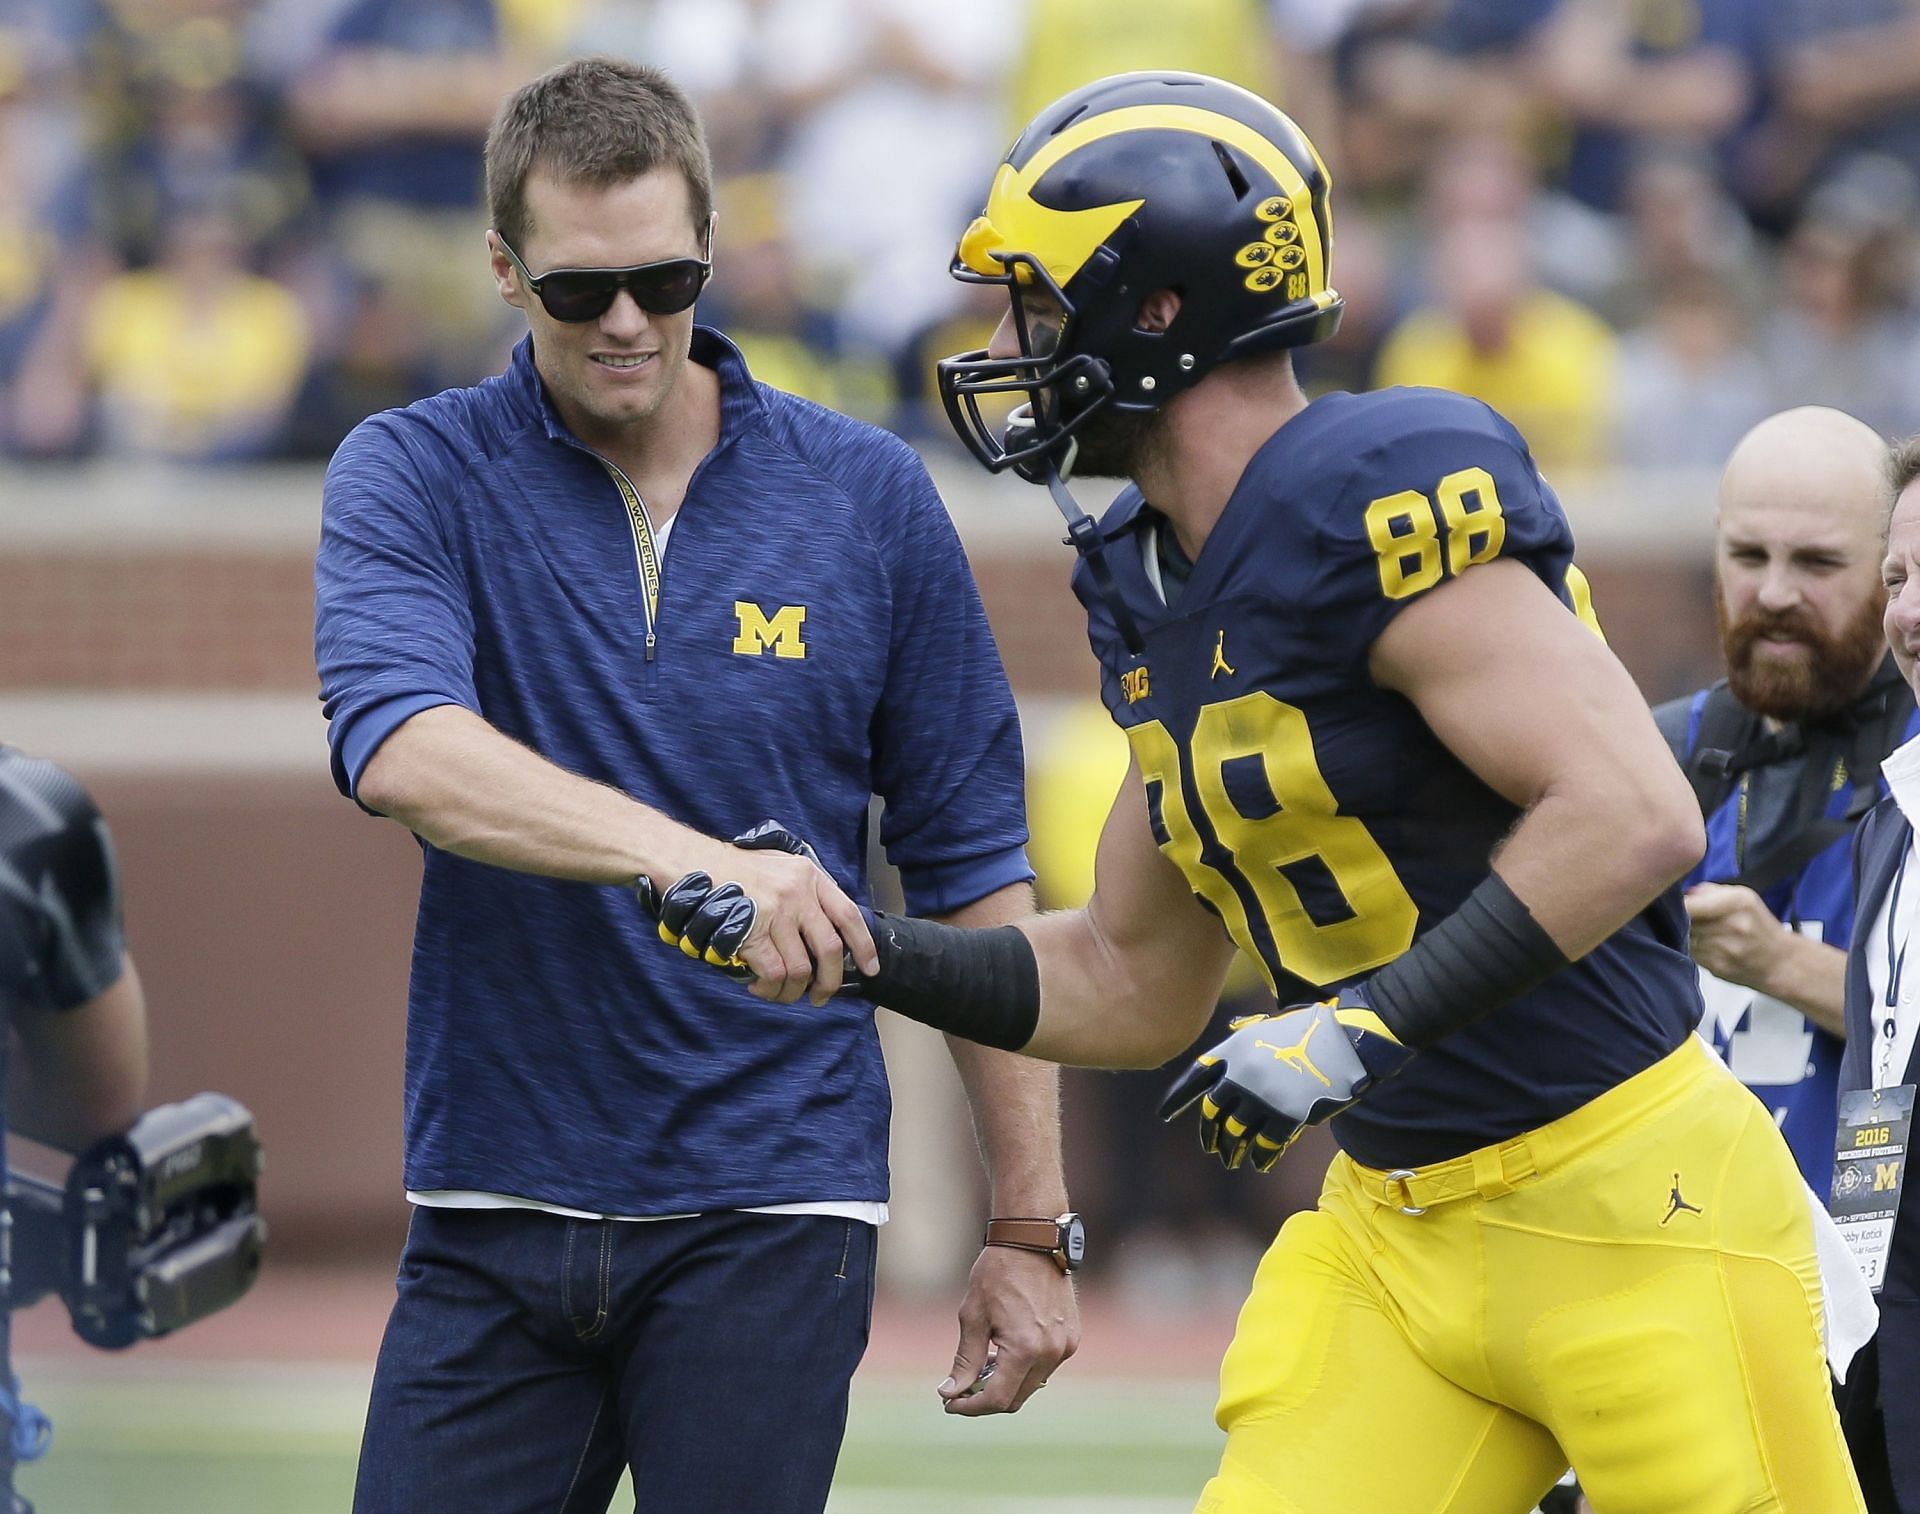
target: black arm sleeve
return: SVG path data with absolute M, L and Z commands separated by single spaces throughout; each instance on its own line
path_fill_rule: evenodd
M 855 974 L 848 989 L 901 1014 L 967 1040 L 1005 1050 L 1019 1050 L 1031 1040 L 1038 1023 L 1040 996 L 1037 961 L 1028 937 L 1012 926 L 964 928 L 873 911 L 869 918 L 881 968 L 873 977 Z
M 1411 948 L 1365 981 L 1367 1000 L 1401 1043 L 1421 1049 L 1477 1020 L 1524 993 L 1569 964 L 1565 954 L 1498 874 L 1492 872 L 1467 895 L 1460 908 L 1419 938 Z
M 83 786 L 62 768 L 0 746 L 0 1004 L 56 1011 L 77 1007 L 109 988 L 120 976 L 124 947 L 118 872 L 106 826 Z

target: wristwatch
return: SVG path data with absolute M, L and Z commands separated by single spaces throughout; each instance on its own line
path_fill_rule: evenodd
M 1085 1230 L 1080 1216 L 1072 1211 L 1051 1218 L 1025 1217 L 991 1217 L 987 1223 L 984 1244 L 1031 1251 L 1049 1256 L 1064 1273 L 1072 1273 L 1081 1266 L 1085 1255 Z

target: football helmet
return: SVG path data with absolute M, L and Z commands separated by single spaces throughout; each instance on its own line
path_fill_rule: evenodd
M 1021 134 L 994 176 L 984 210 L 964 232 L 950 268 L 954 278 L 1008 288 L 1020 357 L 990 357 L 984 348 L 947 358 L 937 365 L 942 400 L 961 439 L 990 471 L 1012 468 L 1035 482 L 1071 475 L 1075 431 L 1100 409 L 1151 412 L 1226 361 L 1324 339 L 1336 329 L 1343 303 L 1330 281 L 1332 229 L 1327 168 L 1305 135 L 1278 109 L 1246 90 L 1211 77 L 1177 72 L 1137 72 L 1110 77 L 1076 90 L 1042 111 Z M 1180 308 L 1164 331 L 1146 331 L 1137 324 L 1143 300 L 1162 288 L 1176 291 Z M 1003 439 L 981 416 L 981 395 L 1025 395 Z

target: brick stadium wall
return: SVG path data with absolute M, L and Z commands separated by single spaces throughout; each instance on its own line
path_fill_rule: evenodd
M 312 568 L 310 548 L 88 551 L 50 545 L 0 550 L 0 690 L 186 691 L 191 690 L 316 692 L 311 650 Z M 1717 658 L 1708 563 L 1645 556 L 1613 549 L 1581 556 L 1612 644 L 1651 699 L 1664 697 L 1714 673 Z M 1055 543 L 1025 535 L 1006 545 L 976 540 L 970 550 L 984 601 L 1017 692 L 1029 698 L 1083 695 L 1095 686 L 1080 608 L 1066 585 L 1072 553 Z
M 96 791 L 118 834 L 128 882 L 129 928 L 153 1004 L 156 1101 L 212 1087 L 233 1093 L 258 1112 L 272 1161 L 263 1197 L 282 1254 L 392 1254 L 405 1218 L 399 1187 L 399 1121 L 405 975 L 419 864 L 416 848 L 399 829 L 361 816 L 336 795 L 327 776 L 310 659 L 314 479 L 311 475 L 156 480 L 141 502 L 114 501 L 85 477 L 63 481 L 0 473 L 0 733 L 74 766 Z M 1632 505 L 1595 515 L 1581 556 L 1615 647 L 1651 697 L 1666 697 L 1711 675 L 1717 662 L 1700 511 L 1683 514 L 1680 495 L 1614 485 L 1592 497 Z M 1020 487 L 988 496 L 970 478 L 945 480 L 1016 690 L 1028 702 L 1090 694 L 1095 679 L 1079 610 L 1065 584 L 1071 560 L 1043 498 Z M 228 703 L 218 730 L 161 741 L 158 733 L 203 720 L 210 696 L 265 696 Z
M 233 552 L 216 548 L 162 553 L 140 549 L 80 553 L 55 546 L 0 554 L 0 689 L 311 691 L 315 685 L 311 651 L 312 561 L 307 551 Z

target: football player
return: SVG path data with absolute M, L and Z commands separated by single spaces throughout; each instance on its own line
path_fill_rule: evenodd
M 1153 73 L 1103 79 L 1048 107 L 1015 142 L 953 261 L 957 278 L 1004 287 L 1010 308 L 990 347 L 941 365 L 948 412 L 982 462 L 1047 484 L 1069 520 L 1106 704 L 1131 741 L 1133 762 L 1103 834 L 1089 906 L 986 932 L 880 917 L 875 1001 L 985 1042 L 1079 1065 L 1154 1066 L 1203 1027 L 1235 948 L 1257 962 L 1283 1009 L 1243 1023 L 1177 1080 L 1166 1113 L 1198 1104 L 1203 1143 L 1229 1163 L 1270 1167 L 1304 1125 L 1329 1120 L 1340 1147 L 1316 1209 L 1289 1219 L 1261 1265 L 1223 1367 L 1218 1419 L 1229 1439 L 1201 1514 L 1498 1514 L 1529 1509 L 1572 1461 L 1596 1507 L 1614 1512 L 1861 1508 L 1829 1393 L 1812 1217 L 1792 1158 L 1765 1111 L 1690 1033 L 1702 1013 L 1674 883 L 1703 852 L 1699 813 L 1634 684 L 1596 632 L 1565 516 L 1514 427 L 1481 403 L 1435 390 L 1303 396 L 1288 351 L 1331 334 L 1339 318 L 1326 166 L 1286 116 L 1244 90 L 1199 76 Z M 753 927 L 751 905 L 695 876 L 661 900 L 664 933 L 723 961 Z M 1073 473 L 1132 481 L 1096 526 L 1064 487 Z M 1024 400 L 1004 437 L 983 421 L 982 395 Z
M 0 1183 L 6 1183 L 5 1135 L 13 1132 L 76 1153 L 129 1126 L 140 1113 L 149 1071 L 146 1009 L 143 988 L 125 945 L 118 864 L 106 825 L 85 788 L 66 770 L 0 742 Z M 11 1311 L 26 1295 L 18 1291 L 28 1276 L 48 1270 L 52 1250 L 41 1231 L 19 1231 L 10 1212 L 0 1219 L 0 1457 L 0 1511 L 28 1509 L 13 1491 L 16 1462 L 36 1460 L 50 1445 L 51 1427 L 37 1408 L 22 1401 L 11 1363 Z

